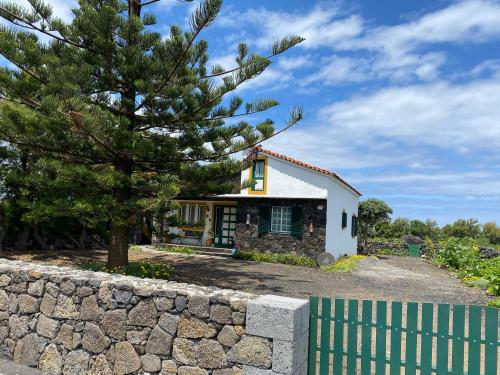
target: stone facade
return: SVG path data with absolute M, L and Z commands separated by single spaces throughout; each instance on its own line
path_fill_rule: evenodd
M 289 252 L 294 252 L 315 258 L 321 253 L 325 251 L 326 221 L 326 213 L 327 211 L 326 200 L 318 199 L 283 199 L 261 198 L 248 198 L 238 200 L 237 220 L 236 243 L 237 248 L 243 250 L 268 251 L 280 253 Z M 304 225 L 302 239 L 298 239 L 291 235 L 268 233 L 259 238 L 258 232 L 258 213 L 260 205 L 281 206 L 299 206 L 303 208 L 304 218 Z M 246 224 L 248 213 L 250 216 L 250 225 Z M 312 234 L 310 231 L 310 224 L 312 224 Z
M 297 334 L 273 337 L 264 327 L 276 317 L 262 315 L 262 303 L 257 303 L 256 316 L 250 319 L 247 309 L 253 301 L 261 300 L 253 295 L 227 290 L 171 282 L 82 271 L 61 267 L 37 265 L 16 261 L 0 260 L 0 355 L 26 365 L 38 368 L 47 374 L 81 375 L 93 374 L 228 375 L 241 374 L 247 367 L 249 372 L 261 371 L 282 374 L 306 374 L 298 366 L 304 365 L 287 357 L 297 350 L 295 344 Z M 246 322 L 253 324 L 256 334 L 247 333 Z M 283 324 L 297 324 L 286 320 L 291 314 L 282 313 Z M 288 299 L 303 306 L 307 301 Z M 304 327 L 299 326 L 300 338 L 304 333 Z M 269 322 L 258 322 L 267 318 Z

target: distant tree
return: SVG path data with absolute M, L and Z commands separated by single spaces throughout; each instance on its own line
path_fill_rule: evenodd
M 390 216 L 393 211 L 383 200 L 372 198 L 361 202 L 359 206 L 359 238 L 360 242 L 366 245 L 367 239 L 374 236 L 376 233 L 376 226 L 381 224 L 390 222 Z
M 494 222 L 487 222 L 489 223 L 485 223 L 482 227 L 482 235 L 488 239 L 489 243 L 494 244 L 500 244 L 500 227 Z
M 445 235 L 449 237 L 464 238 L 476 238 L 480 235 L 481 231 L 481 227 L 477 219 L 457 219 L 454 223 L 445 225 L 442 230 Z
M 156 16 L 146 10 L 158 0 L 80 0 L 73 21 L 66 23 L 54 16 L 51 8 L 39 0 L 29 0 L 30 8 L 21 7 L 15 2 L 0 2 L 0 17 L 14 25 L 12 29 L 5 22 L 0 25 L 0 54 L 17 68 L 6 67 L 0 68 L 0 139 L 35 152 L 53 160 L 63 161 L 72 166 L 88 166 L 103 198 L 109 198 L 106 210 L 110 223 L 111 238 L 108 259 L 108 266 L 123 266 L 127 264 L 131 220 L 140 213 L 153 210 L 163 202 L 174 199 L 182 189 L 182 180 L 192 175 L 206 179 L 205 187 L 215 187 L 220 191 L 217 181 L 230 166 L 236 166 L 231 157 L 293 126 L 302 118 L 302 108 L 294 108 L 280 130 L 276 131 L 272 120 L 256 116 L 251 123 L 243 119 L 250 115 L 262 113 L 279 104 L 275 99 L 261 98 L 247 102 L 232 93 L 240 86 L 264 72 L 271 64 L 271 60 L 304 40 L 297 36 L 286 37 L 276 42 L 266 56 L 250 52 L 246 44 L 240 43 L 234 66 L 225 68 L 217 64 L 208 70 L 208 43 L 198 37 L 215 19 L 221 10 L 222 0 L 204 0 L 190 18 L 190 30 L 184 32 L 179 26 L 172 26 L 167 37 L 150 28 L 156 23 Z M 34 31 L 49 38 L 50 43 L 41 43 Z
M 392 233 L 392 237 L 395 238 L 401 238 L 401 237 L 406 235 L 411 234 L 411 224 L 409 220 L 405 218 L 397 218 L 391 223 Z
M 411 228 L 411 234 L 420 238 L 425 239 L 425 238 L 436 239 L 439 237 L 440 229 L 436 222 L 428 218 L 425 222 L 418 220 L 411 220 L 410 224 Z

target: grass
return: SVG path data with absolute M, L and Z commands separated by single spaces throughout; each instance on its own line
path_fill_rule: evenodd
M 340 258 L 334 263 L 330 265 L 321 267 L 322 271 L 330 273 L 349 273 L 353 271 L 358 265 L 360 260 L 366 258 L 366 256 L 360 255 L 355 255 L 353 256 L 345 256 Z
M 88 270 L 98 272 L 103 272 L 145 278 L 169 280 L 172 275 L 174 270 L 173 266 L 159 262 L 151 262 L 130 262 L 127 267 L 118 267 L 108 268 L 105 262 L 94 262 L 82 264 L 80 268 L 84 270 Z
M 284 264 L 304 267 L 313 268 L 317 267 L 317 264 L 315 260 L 306 256 L 297 254 L 292 252 L 288 253 L 273 253 L 269 252 L 247 251 L 238 251 L 235 256 L 235 258 L 243 260 L 248 260 L 261 262 L 274 263 Z
M 376 255 L 385 255 L 404 256 L 408 256 L 408 252 L 407 250 L 395 249 L 388 248 L 384 248 L 376 252 Z
M 155 246 L 155 250 L 173 253 L 188 254 L 194 254 L 195 252 L 193 248 L 188 246 Z

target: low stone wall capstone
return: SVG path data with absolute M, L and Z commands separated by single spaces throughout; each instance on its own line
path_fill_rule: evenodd
M 307 301 L 273 296 L 259 296 L 233 291 L 158 280 L 143 279 L 53 266 L 47 266 L 0 259 L 0 355 L 25 365 L 39 368 L 45 374 L 83 375 L 134 374 L 187 375 L 208 375 L 267 374 L 302 375 L 306 373 L 309 305 Z

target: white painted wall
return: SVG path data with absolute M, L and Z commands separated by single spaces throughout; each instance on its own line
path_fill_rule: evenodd
M 256 195 L 255 197 L 309 198 L 327 199 L 327 216 L 325 250 L 337 258 L 343 255 L 355 255 L 357 251 L 357 237 L 351 237 L 352 214 L 358 215 L 359 196 L 352 191 L 335 178 L 316 171 L 301 167 L 281 159 L 266 155 L 268 159 L 267 182 L 267 191 L 265 195 Z M 344 209 L 347 213 L 347 227 L 342 230 L 342 213 Z M 242 172 L 241 183 L 249 179 L 249 167 Z M 249 196 L 248 189 L 241 189 L 241 195 Z

